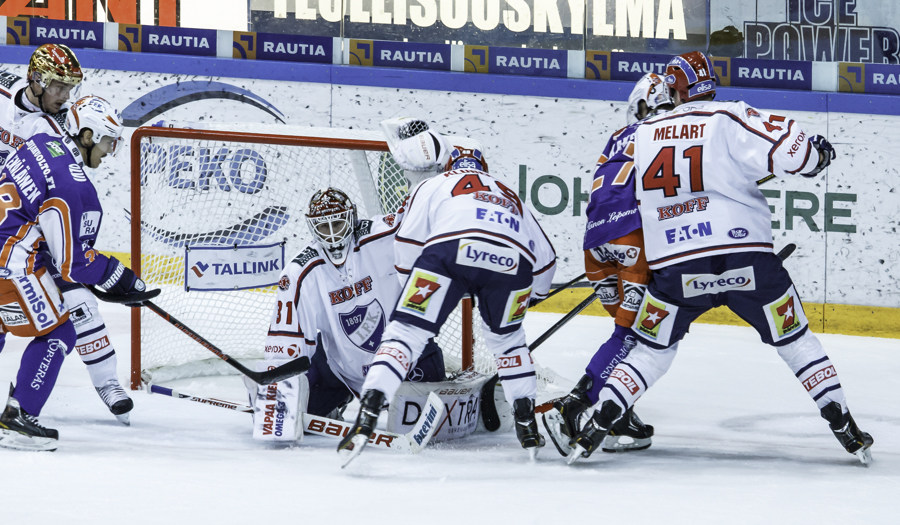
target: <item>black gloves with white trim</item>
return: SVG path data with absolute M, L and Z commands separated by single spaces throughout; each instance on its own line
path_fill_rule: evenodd
M 836 158 L 836 153 L 832 145 L 821 135 L 816 135 L 810 138 L 810 142 L 819 154 L 819 161 L 814 169 L 810 172 L 800 174 L 806 177 L 812 177 L 818 174 L 825 168 L 830 165 L 831 161 Z
M 131 306 L 140 306 L 143 301 L 156 297 L 160 293 L 159 289 L 147 291 L 146 284 L 130 269 L 126 267 L 114 257 L 110 257 L 106 273 L 103 280 L 97 286 L 106 292 L 103 298 L 108 301 L 122 303 Z

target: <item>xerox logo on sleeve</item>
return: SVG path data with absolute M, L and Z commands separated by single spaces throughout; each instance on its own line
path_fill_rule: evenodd
M 500 273 L 515 274 L 518 268 L 519 254 L 515 250 L 478 241 L 462 240 L 459 244 L 456 263 L 462 265 L 490 270 Z
M 683 293 L 685 298 L 694 297 L 707 294 L 715 294 L 731 290 L 750 291 L 755 290 L 755 279 L 752 265 L 742 268 L 727 271 L 721 274 L 682 274 Z

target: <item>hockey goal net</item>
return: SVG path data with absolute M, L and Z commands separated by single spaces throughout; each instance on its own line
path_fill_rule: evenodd
M 132 136 L 131 162 L 132 180 L 131 224 L 132 266 L 151 288 L 163 289 L 155 303 L 233 357 L 243 361 L 262 358 L 276 286 L 235 290 L 197 291 L 186 285 L 186 251 L 198 247 L 237 247 L 283 243 L 285 263 L 312 241 L 303 217 L 310 197 L 316 190 L 330 185 L 344 190 L 357 205 L 360 219 L 395 212 L 409 191 L 402 171 L 393 160 L 380 133 L 327 128 L 233 126 L 224 130 L 141 127 Z M 138 308 L 132 311 L 132 389 L 140 389 L 142 375 L 158 383 L 193 376 L 232 374 L 232 369 L 201 346 L 152 312 Z M 471 315 L 471 301 L 463 301 L 437 337 L 449 372 L 471 367 L 490 374 L 494 358 L 485 350 L 480 333 L 480 318 Z
M 408 193 L 407 182 L 379 132 L 344 129 L 254 125 L 218 125 L 219 129 L 201 129 L 195 123 L 188 128 L 140 127 L 133 133 L 131 145 L 131 228 L 132 268 L 151 287 L 163 290 L 154 302 L 234 358 L 243 361 L 261 359 L 273 307 L 275 285 L 249 289 L 202 291 L 188 287 L 187 252 L 192 248 L 235 248 L 282 243 L 286 263 L 311 242 L 304 216 L 309 199 L 316 190 L 330 185 L 346 192 L 357 206 L 360 219 L 395 212 Z M 234 374 L 233 369 L 179 330 L 147 309 L 132 309 L 132 390 L 141 388 L 142 378 L 158 383 L 189 377 Z M 489 375 L 495 372 L 494 358 L 482 341 L 480 316 L 472 311 L 472 301 L 464 298 L 437 337 L 449 373 L 470 368 Z M 567 383 L 552 372 L 538 367 L 538 376 L 544 393 L 547 386 Z M 449 136 L 449 141 L 461 147 L 475 147 L 468 138 Z

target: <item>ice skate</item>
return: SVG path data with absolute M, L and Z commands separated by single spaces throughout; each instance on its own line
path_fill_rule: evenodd
M 516 424 L 516 431 L 517 437 L 520 443 L 529 453 L 531 460 L 536 459 L 538 448 L 545 446 L 545 440 L 539 431 L 535 417 L 534 410 L 534 400 L 527 398 L 515 399 L 514 406 L 514 416 Z
M 127 394 L 116 379 L 110 379 L 104 386 L 96 388 L 96 391 L 112 413 L 119 421 L 127 426 L 130 426 L 130 420 L 129 413 L 133 408 L 133 401 Z
M 578 432 L 579 428 L 578 422 L 582 414 L 591 404 L 586 393 L 591 387 L 592 381 L 589 376 L 584 375 L 569 394 L 553 403 L 553 408 L 542 415 L 543 424 L 555 446 L 562 456 L 567 457 L 572 449 L 568 443 Z
M 863 465 L 867 467 L 872 461 L 871 447 L 875 441 L 871 435 L 861 431 L 848 411 L 844 413 L 840 404 L 834 401 L 820 409 L 821 416 L 829 422 L 829 426 L 840 443 L 850 453 L 856 455 Z
M 621 408 L 612 401 L 605 401 L 599 411 L 595 411 L 583 430 L 572 439 L 569 444 L 573 450 L 568 456 L 567 463 L 571 465 L 580 458 L 587 458 L 601 445 L 615 422 L 620 418 Z
M 653 436 L 654 430 L 653 426 L 644 424 L 634 411 L 634 407 L 630 407 L 620 420 L 614 424 L 602 445 L 602 451 L 609 453 L 624 452 L 644 450 L 650 447 L 652 443 L 651 437 Z
M 59 436 L 57 430 L 45 428 L 39 424 L 37 418 L 28 414 L 20 406 L 18 401 L 12 396 L 13 388 L 11 387 L 8 402 L 0 418 L 0 447 L 20 450 L 43 451 L 56 451 Z
M 337 450 L 342 459 L 342 468 L 344 468 L 361 453 L 368 443 L 377 423 L 385 398 L 384 393 L 378 390 L 367 390 L 360 401 L 360 410 L 355 424 L 348 434 L 341 441 Z

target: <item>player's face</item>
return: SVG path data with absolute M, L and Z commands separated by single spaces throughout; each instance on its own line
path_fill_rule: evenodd
M 42 109 L 50 114 L 59 112 L 63 105 L 69 98 L 73 89 L 75 86 L 61 82 L 56 80 L 52 80 L 49 85 L 43 88 L 42 102 L 44 107 Z
M 95 144 L 91 151 L 91 157 L 89 160 L 89 165 L 91 168 L 95 168 L 99 167 L 103 158 L 110 154 L 115 155 L 115 151 L 117 147 L 118 140 L 117 140 L 110 136 L 106 136 L 101 139 L 99 143 Z

